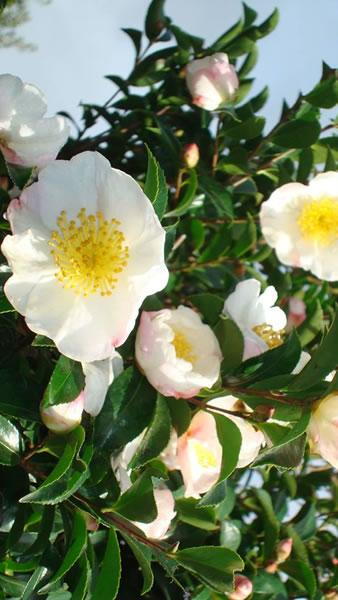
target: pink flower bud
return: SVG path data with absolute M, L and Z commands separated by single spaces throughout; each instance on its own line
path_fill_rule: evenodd
M 292 538 L 287 538 L 285 539 L 280 541 L 278 545 L 277 544 L 276 557 L 277 564 L 283 563 L 290 556 L 292 549 L 293 542 Z
M 187 86 L 192 96 L 194 104 L 206 110 L 212 111 L 216 109 L 225 102 L 231 101 L 239 85 L 238 77 L 234 68 L 229 62 L 227 54 L 221 52 L 201 59 L 194 60 L 187 65 L 186 72 L 186 78 Z
M 244 600 L 250 596 L 252 592 L 253 588 L 252 582 L 244 575 L 236 574 L 234 580 L 234 591 L 228 595 L 229 600 Z
M 298 327 L 306 318 L 306 305 L 302 299 L 295 297 L 291 297 L 289 300 L 289 309 L 287 327 L 289 330 L 293 327 Z
M 198 164 L 200 155 L 199 154 L 199 148 L 197 144 L 195 143 L 189 143 L 191 144 L 186 144 L 183 148 L 182 158 L 184 163 L 186 167 L 191 168 L 193 168 Z
M 62 434 L 69 432 L 75 428 L 81 423 L 84 401 L 84 396 L 82 391 L 77 398 L 71 402 L 56 405 L 46 408 L 41 408 L 41 418 L 46 427 L 55 433 Z
M 265 568 L 265 571 L 272 574 L 276 573 L 276 572 L 278 568 L 277 562 L 272 560 L 268 562 Z

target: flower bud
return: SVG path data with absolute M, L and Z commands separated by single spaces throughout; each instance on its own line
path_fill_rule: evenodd
M 292 538 L 287 538 L 285 539 L 280 541 L 278 545 L 277 544 L 276 556 L 276 560 L 277 564 L 283 563 L 285 561 L 289 558 L 290 554 L 291 554 L 293 542 Z
M 45 408 L 41 407 L 40 411 L 42 420 L 46 427 L 57 434 L 63 434 L 69 432 L 78 426 L 81 422 L 84 403 L 84 396 L 82 391 L 76 399 L 68 403 L 64 403 Z
M 268 562 L 265 568 L 265 571 L 271 574 L 277 573 L 276 572 L 278 568 L 278 565 L 276 561 L 272 560 Z
M 186 167 L 191 168 L 193 168 L 198 164 L 200 156 L 199 153 L 199 148 L 197 144 L 195 143 L 188 143 L 190 144 L 186 144 L 183 148 L 182 157 L 184 163 Z
M 253 588 L 252 582 L 244 575 L 236 574 L 234 580 L 234 591 L 228 595 L 229 600 L 244 600 L 249 597 L 252 592 Z
M 287 329 L 290 330 L 294 327 L 301 325 L 306 318 L 306 306 L 303 300 L 299 298 L 295 297 L 291 297 L 289 300 L 289 309 L 287 325 Z
M 232 100 L 239 85 L 238 77 L 234 68 L 229 62 L 228 57 L 226 53 L 219 52 L 201 59 L 194 60 L 187 65 L 186 72 L 186 78 L 187 86 L 192 96 L 194 104 L 208 111 L 212 111 L 218 108 L 221 104 Z

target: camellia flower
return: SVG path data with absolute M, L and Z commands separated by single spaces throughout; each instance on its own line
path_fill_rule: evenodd
M 162 454 L 161 458 L 170 469 L 176 468 L 181 471 L 185 487 L 185 496 L 199 498 L 201 494 L 206 492 L 217 482 L 220 473 L 222 458 L 222 448 L 218 439 L 215 419 L 210 412 L 199 411 L 194 415 L 186 432 L 176 440 L 176 433 L 171 439 L 169 446 Z M 261 447 L 265 443 L 265 439 L 262 433 L 254 428 L 249 422 L 237 416 L 226 414 L 225 416 L 234 422 L 239 429 L 242 437 L 242 441 L 237 466 L 239 468 L 249 465 L 257 456 Z M 226 396 L 211 400 L 207 405 L 215 409 L 223 409 L 236 412 L 241 411 L 250 412 L 249 408 L 243 402 L 232 396 Z M 176 453 L 174 448 L 176 441 Z
M 310 449 L 313 453 L 318 454 L 334 467 L 338 469 L 338 394 L 335 392 L 327 396 L 315 404 L 310 420 L 308 428 L 308 440 L 310 445 Z
M 251 594 L 253 590 L 253 585 L 250 579 L 243 575 L 239 574 L 235 574 L 234 579 L 234 591 L 227 596 L 229 600 L 246 600 Z
M 260 354 L 283 343 L 286 325 L 287 321 L 285 313 L 278 307 L 274 306 L 278 297 L 276 289 L 272 286 L 268 286 L 262 294 L 260 293 L 261 289 L 261 285 L 259 281 L 255 279 L 248 279 L 237 284 L 235 291 L 230 294 L 225 302 L 223 312 L 235 322 L 243 334 L 244 340 L 244 349 L 243 360 Z
M 288 183 L 275 190 L 268 201 L 262 203 L 260 218 L 263 235 L 270 246 L 274 248 L 279 259 L 283 264 L 302 268 L 310 271 L 319 278 L 329 281 L 338 280 L 338 264 L 337 260 L 338 244 L 338 172 L 326 172 L 315 177 L 308 186 L 298 183 Z
M 234 67 L 230 64 L 226 53 L 219 52 L 201 59 L 194 60 L 187 65 L 186 70 L 186 78 L 187 86 L 193 98 L 193 103 L 198 106 L 206 110 L 211 111 L 217 109 L 220 105 L 233 99 L 235 93 L 239 86 L 238 78 Z
M 8 162 L 25 166 L 35 166 L 40 167 L 44 166 L 55 158 L 69 136 L 69 127 L 62 116 L 56 116 L 49 118 L 43 118 L 47 109 L 45 97 L 37 87 L 28 83 L 23 83 L 20 78 L 9 74 L 2 74 L 0 78 L 0 147 L 5 157 Z
M 55 433 L 62 434 L 72 431 L 75 428 L 81 423 L 84 406 L 84 395 L 82 391 L 77 398 L 71 402 L 54 405 L 40 410 L 41 418 L 46 427 Z
M 60 352 L 73 359 L 85 362 L 98 361 L 112 356 L 115 348 L 124 342 L 133 328 L 141 304 L 146 296 L 162 289 L 167 284 L 168 272 L 164 262 L 164 248 L 165 234 L 150 202 L 136 182 L 127 174 L 112 168 L 103 156 L 95 152 L 84 152 L 67 161 L 55 161 L 41 171 L 38 182 L 25 189 L 19 200 L 15 199 L 10 203 L 7 214 L 14 235 L 6 237 L 2 245 L 2 250 L 14 272 L 6 283 L 4 292 L 17 311 L 25 316 L 28 327 L 35 332 L 52 338 Z
M 139 522 L 133 522 L 137 527 L 142 530 L 147 537 L 157 539 L 163 539 L 166 535 L 172 521 L 176 514 L 174 509 L 175 505 L 175 501 L 172 492 L 166 487 L 164 483 L 160 482 L 154 486 L 154 498 L 157 511 L 157 517 L 149 523 Z M 117 456 L 111 458 L 111 465 L 114 472 L 119 483 L 122 494 L 132 485 L 130 477 L 130 469 L 127 468 L 144 436 L 146 429 L 140 435 L 130 442 L 126 444 L 122 452 Z
M 143 312 L 141 318 L 136 338 L 135 349 L 137 362 L 151 384 L 156 389 L 163 395 L 188 398 L 198 393 L 203 387 L 211 387 L 219 377 L 222 354 L 216 336 L 208 325 L 203 324 L 198 314 L 190 308 L 180 305 L 177 309 L 165 309 L 155 312 Z

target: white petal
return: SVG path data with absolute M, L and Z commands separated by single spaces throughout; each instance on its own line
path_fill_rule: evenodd
M 329 171 L 324 173 L 319 174 L 310 181 L 309 188 L 311 194 L 314 198 L 318 198 L 327 196 L 329 197 L 338 199 L 338 172 Z
M 11 128 L 9 140 L 7 144 L 9 148 L 15 152 L 22 165 L 42 167 L 54 160 L 62 147 L 66 142 L 69 136 L 69 127 L 64 118 L 60 116 L 48 118 L 28 122 Z
M 23 88 L 23 84 L 20 78 L 9 74 L 2 74 L 0 77 L 0 121 L 5 121 L 11 118 L 12 114 L 13 106 L 15 100 L 21 93 Z
M 116 351 L 112 357 L 101 361 L 97 361 L 89 363 L 82 363 L 82 366 L 85 377 L 84 400 L 84 410 L 93 416 L 97 416 L 101 410 L 109 387 L 112 382 L 123 370 L 123 362 L 121 357 Z

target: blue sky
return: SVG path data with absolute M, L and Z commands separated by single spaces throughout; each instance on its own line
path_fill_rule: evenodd
M 10 72 L 38 85 L 48 96 L 50 114 L 61 109 L 67 110 L 77 117 L 81 114 L 78 108 L 79 101 L 102 103 L 110 96 L 114 89 L 109 81 L 102 77 L 107 74 L 127 75 L 132 64 L 133 48 L 126 35 L 121 31 L 121 27 L 141 28 L 149 0 L 53 0 L 49 6 L 42 6 L 31 0 L 31 21 L 21 28 L 22 36 L 38 45 L 38 51 L 22 53 L 15 49 L 1 49 L 1 72 Z M 300 90 L 307 93 L 320 78 L 322 58 L 333 67 L 338 65 L 338 0 L 246 0 L 248 4 L 257 10 L 262 21 L 277 5 L 281 15 L 279 27 L 269 36 L 259 42 L 260 58 L 253 74 L 257 78 L 252 92 L 257 92 L 267 83 L 270 88 L 270 99 L 264 111 L 270 125 L 277 119 L 283 96 L 291 103 Z M 182 28 L 206 38 L 209 43 L 237 20 L 242 11 L 240 0 L 166 0 L 166 13 Z

